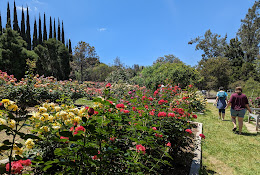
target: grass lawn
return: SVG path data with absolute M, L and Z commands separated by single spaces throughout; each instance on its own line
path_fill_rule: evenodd
M 255 175 L 260 174 L 260 135 L 254 134 L 248 132 L 244 125 L 241 136 L 232 132 L 233 125 L 230 119 L 230 109 L 226 110 L 226 116 L 224 121 L 218 119 L 218 111 L 216 107 L 211 104 L 208 104 L 206 113 L 203 115 L 199 115 L 197 121 L 203 123 L 203 132 L 206 138 L 202 144 L 202 166 L 201 174 L 211 174 L 244 175 Z
M 86 99 L 88 98 L 81 98 L 77 100 L 76 99 L 75 104 L 80 105 L 85 105 L 91 107 L 95 106 L 94 105 L 94 102 L 91 100 Z

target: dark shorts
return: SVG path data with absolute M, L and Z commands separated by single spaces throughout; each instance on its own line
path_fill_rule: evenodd
M 246 109 L 243 109 L 239 111 L 237 111 L 231 108 L 231 116 L 238 117 L 242 117 L 243 119 L 246 112 Z
M 225 109 L 219 109 L 219 113 L 225 113 Z

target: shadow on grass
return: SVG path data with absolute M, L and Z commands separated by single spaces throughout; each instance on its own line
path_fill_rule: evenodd
M 207 168 L 209 167 L 205 166 L 202 166 L 200 170 L 199 175 L 206 175 L 213 174 L 211 175 L 218 173 L 214 171 Z

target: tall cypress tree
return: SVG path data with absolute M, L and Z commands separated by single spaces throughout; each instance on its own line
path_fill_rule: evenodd
M 13 30 L 20 32 L 19 29 L 18 21 L 17 14 L 16 5 L 14 0 L 14 12 L 13 25 Z
M 37 32 L 37 23 L 35 18 L 34 24 L 34 28 L 33 37 L 33 42 L 32 40 L 33 46 L 33 50 L 36 46 L 37 48 L 38 43 Z
M 69 53 L 72 54 L 72 50 L 71 41 L 69 38 Z
M 23 8 L 22 6 L 22 13 L 21 26 L 21 34 L 22 38 L 26 41 L 25 28 L 25 18 Z
M 64 33 L 64 29 L 63 20 L 62 23 L 62 43 L 65 44 L 65 38 Z
M 43 35 L 43 40 L 47 40 L 47 32 L 46 21 L 45 12 L 44 14 L 44 22 Z
M 1 12 L 0 15 L 0 36 L 2 33 L 2 25 Z
M 6 28 L 11 28 L 11 21 L 10 8 L 9 3 L 8 1 L 7 12 L 7 19 Z
M 56 35 L 56 30 L 55 17 L 54 19 L 54 30 L 53 28 L 54 32 L 54 38 L 56 39 L 57 38 Z
M 27 48 L 29 50 L 31 50 L 31 40 L 30 27 L 29 14 L 29 10 L 27 6 L 27 13 L 26 28 L 26 34 Z
M 52 24 L 51 15 L 50 17 L 50 21 L 49 34 L 49 38 L 52 38 Z
M 60 28 L 60 22 L 58 17 L 58 40 L 61 41 L 61 37 Z
M 38 40 L 38 44 L 42 44 L 42 33 L 41 22 L 41 18 L 39 13 L 39 25 L 38 23 L 39 27 L 38 34 L 39 32 L 38 37 L 39 35 Z
M 67 39 L 66 42 L 66 48 L 69 49 L 69 44 Z

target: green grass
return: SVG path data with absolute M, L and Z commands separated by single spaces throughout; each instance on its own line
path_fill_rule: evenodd
M 75 101 L 75 104 L 80 105 L 85 105 L 91 107 L 95 106 L 94 105 L 94 102 L 92 100 L 88 100 L 85 96 L 85 98 L 81 98 Z
M 199 115 L 198 122 L 203 123 L 203 132 L 206 137 L 205 141 L 202 144 L 202 162 L 203 166 L 201 174 L 223 174 L 246 175 L 253 175 L 260 174 L 260 135 L 254 134 L 248 132 L 244 125 L 242 132 L 243 135 L 238 135 L 232 132 L 233 125 L 230 119 L 230 111 L 226 109 L 226 114 L 225 121 L 218 120 L 218 111 L 216 107 L 211 104 L 207 104 L 207 112 L 203 115 Z

